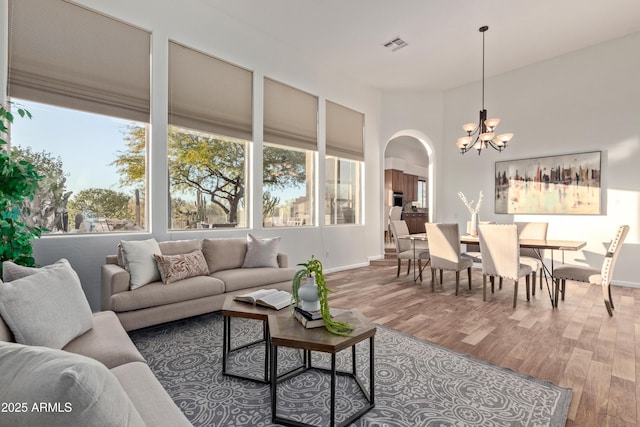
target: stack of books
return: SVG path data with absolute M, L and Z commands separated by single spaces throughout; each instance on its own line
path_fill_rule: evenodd
M 315 311 L 311 312 L 303 310 L 299 307 L 295 307 L 294 312 L 294 317 L 306 328 L 315 328 L 324 326 L 324 322 L 320 311 Z

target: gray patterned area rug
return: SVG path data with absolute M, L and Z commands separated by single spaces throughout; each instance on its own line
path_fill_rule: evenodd
M 378 325 L 375 340 L 375 407 L 356 422 L 355 426 L 560 426 L 565 424 L 572 393 L 571 389 L 562 388 L 548 382 L 519 374 Z M 271 426 L 270 388 L 265 384 L 222 375 L 222 347 L 223 325 L 221 313 L 214 313 L 131 332 L 130 336 L 167 392 L 195 426 Z M 321 426 L 329 425 L 329 375 L 316 370 L 310 370 L 278 384 L 278 416 Z M 364 398 L 353 380 L 339 375 L 337 383 L 337 422 L 344 420 L 364 405 Z M 258 377 L 264 375 L 264 346 L 256 345 L 231 355 L 228 371 Z M 261 338 L 262 330 L 260 321 L 232 318 L 233 347 Z M 367 340 L 357 345 L 358 375 L 368 390 L 369 345 Z M 280 348 L 278 363 L 283 372 L 300 364 L 300 354 L 296 350 Z M 338 354 L 338 369 L 349 371 L 352 365 L 350 350 Z M 327 355 L 313 352 L 313 365 L 328 367 L 331 361 Z

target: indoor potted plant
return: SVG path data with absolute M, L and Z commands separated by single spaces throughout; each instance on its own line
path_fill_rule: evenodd
M 328 303 L 328 294 L 329 290 L 326 285 L 321 262 L 312 255 L 311 259 L 307 262 L 298 264 L 302 268 L 295 273 L 292 284 L 292 297 L 294 307 L 298 307 L 303 300 L 299 297 L 305 290 L 300 289 L 307 286 L 315 288 L 317 293 L 319 309 L 326 329 L 331 333 L 342 336 L 348 336 L 348 332 L 353 331 L 353 327 L 347 323 L 338 321 L 332 319 Z M 310 309 L 302 307 L 308 311 L 313 311 L 313 305 Z M 302 279 L 306 279 L 305 285 L 302 285 Z
M 33 198 L 43 177 L 38 174 L 33 164 L 25 160 L 17 158 L 11 152 L 8 147 L 9 125 L 13 123 L 14 117 L 10 109 L 0 106 L 0 261 L 10 260 L 20 265 L 29 266 L 35 266 L 35 261 L 32 255 L 32 243 L 35 238 L 41 236 L 42 228 L 35 226 L 30 226 L 24 223 L 20 215 L 24 200 Z M 31 114 L 25 109 L 17 108 L 18 116 L 31 118 Z

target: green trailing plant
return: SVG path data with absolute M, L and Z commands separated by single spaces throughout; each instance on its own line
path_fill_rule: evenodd
M 8 148 L 7 140 L 9 133 L 9 126 L 14 120 L 14 114 L 7 108 L 0 106 L 0 261 L 11 260 L 17 264 L 27 266 L 35 266 L 35 261 L 32 255 L 32 243 L 34 239 L 41 236 L 42 228 L 35 226 L 30 226 L 22 221 L 21 214 L 25 199 L 32 200 L 39 187 L 39 183 L 44 178 L 38 174 L 33 164 L 14 155 Z M 18 108 L 16 113 L 23 118 L 31 118 L 31 114 L 26 109 Z
M 320 310 L 325 327 L 329 333 L 341 336 L 349 336 L 348 332 L 352 331 L 353 327 L 347 323 L 334 320 L 331 317 L 328 302 L 328 292 L 331 291 L 327 288 L 323 272 L 322 262 L 312 256 L 308 262 L 296 265 L 303 267 L 294 274 L 292 285 L 292 297 L 294 306 L 300 305 L 300 299 L 298 293 L 300 287 L 303 279 L 314 276 L 318 291 L 318 295 L 320 303 Z

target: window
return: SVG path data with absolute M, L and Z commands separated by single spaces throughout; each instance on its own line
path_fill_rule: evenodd
M 40 174 L 45 176 L 37 196 L 26 204 L 24 210 L 25 222 L 47 228 L 49 235 L 54 233 L 132 231 L 146 229 L 146 145 L 150 112 L 150 33 L 128 24 L 69 2 L 44 0 L 22 1 L 10 0 L 9 5 L 9 64 L 7 89 L 9 98 L 32 113 L 33 120 L 16 120 L 12 130 L 12 151 L 33 163 Z M 135 154 L 130 151 L 133 143 L 138 143 Z
M 177 43 L 169 41 L 169 128 L 168 143 L 171 229 L 219 228 L 226 227 L 246 227 L 247 161 L 248 144 L 252 137 L 252 72 Z
M 228 227 L 246 227 L 245 190 L 247 171 L 246 157 L 248 141 L 169 126 L 169 173 L 170 187 L 171 229 L 217 228 Z
M 265 143 L 263 151 L 263 226 L 267 227 L 278 226 L 297 226 L 314 224 L 314 182 L 313 178 L 315 174 L 314 169 L 316 152 L 309 150 L 299 149 Z
M 413 204 L 418 208 L 428 208 L 428 193 L 427 182 L 423 179 L 418 179 L 418 187 L 417 202 Z
M 315 170 L 317 147 L 317 128 L 318 100 L 315 96 L 270 79 L 264 78 L 264 130 L 263 163 L 263 227 L 282 226 L 298 226 L 315 224 Z
M 17 119 L 12 127 L 11 142 L 12 152 L 34 164 L 38 173 L 44 176 L 37 194 L 33 201 L 27 201 L 28 223 L 46 228 L 45 234 L 140 231 L 145 228 L 145 144 L 148 132 L 147 124 L 12 98 L 13 102 L 27 109 L 34 116 L 31 120 Z M 135 134 L 141 142 L 141 151 L 135 154 L 129 151 L 131 139 Z
M 325 224 L 360 224 L 362 216 L 361 212 L 362 194 L 362 175 L 364 155 L 364 115 L 360 113 L 330 101 L 326 101 L 326 121 L 327 155 L 325 163 L 325 206 Z
M 326 179 L 325 192 L 326 214 L 325 224 L 359 224 L 361 216 L 361 170 L 362 162 L 340 158 L 333 156 L 327 156 L 325 163 L 325 173 Z

